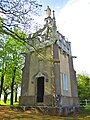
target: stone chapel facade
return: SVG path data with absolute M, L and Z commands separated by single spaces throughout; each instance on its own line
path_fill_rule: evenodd
M 29 52 L 26 53 L 25 65 L 23 69 L 22 80 L 21 90 L 20 103 L 21 106 L 47 106 L 66 107 L 64 106 L 70 107 L 77 106 L 79 105 L 77 88 L 76 75 L 76 73 L 73 66 L 73 57 L 71 51 L 71 46 L 70 42 L 66 40 L 64 36 L 59 32 L 57 30 L 56 24 L 54 10 L 53 13 L 53 17 L 51 17 L 51 10 L 48 6 L 46 12 L 47 17 L 45 18 L 45 22 L 46 22 L 43 28 L 37 31 L 33 36 L 36 39 L 31 44 L 36 45 L 36 50 L 32 48 Z

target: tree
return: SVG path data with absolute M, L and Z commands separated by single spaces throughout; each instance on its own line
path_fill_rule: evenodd
M 0 0 L 0 34 L 6 34 L 11 36 L 17 40 L 23 43 L 28 42 L 27 37 L 28 36 L 24 36 L 24 34 L 18 34 L 17 30 L 20 29 L 22 32 L 23 33 L 23 32 L 26 33 L 28 29 L 29 32 L 33 21 L 32 15 L 35 15 L 33 14 L 37 15 L 39 11 L 40 6 L 41 7 L 36 0 Z
M 14 90 L 17 89 L 18 89 L 19 85 L 20 87 L 21 79 L 21 72 L 22 72 L 21 70 L 23 66 L 24 60 L 24 54 L 21 53 L 24 53 L 26 50 L 26 46 L 25 46 L 21 43 L 17 41 L 11 37 L 6 35 L 2 35 L 4 36 L 2 37 L 1 38 L 3 44 L 0 44 L 1 45 L 0 48 L 0 54 L 1 52 L 0 57 L 1 62 L 0 69 L 1 67 L 0 71 L 1 81 L 2 88 L 4 95 L 4 102 L 6 102 L 8 94 L 12 93 L 11 94 L 11 105 L 13 105 Z M 2 79 L 2 74 L 4 70 L 3 78 L 3 82 Z M 0 94 L 2 94 L 2 91 L 0 91 Z
M 86 99 L 90 99 L 90 77 L 88 75 L 82 74 L 77 74 L 77 78 L 78 90 L 79 98 L 82 100 Z
M 19 68 L 16 70 L 15 79 L 14 88 L 15 98 L 15 102 L 19 101 L 17 100 L 18 96 L 17 97 L 18 92 L 21 92 L 17 89 L 20 89 L 21 85 L 22 76 L 22 72 L 21 68 Z
M 5 45 L 5 40 L 4 39 L 6 38 L 1 36 L 3 35 L 0 35 L 0 66 L 1 78 L 0 91 L 0 97 L 1 99 L 2 89 L 3 89 L 4 77 L 6 69 L 6 65 L 7 67 L 6 62 L 6 58 Z

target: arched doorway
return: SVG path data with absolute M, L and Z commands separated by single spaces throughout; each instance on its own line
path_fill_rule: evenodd
M 44 77 L 39 77 L 37 80 L 37 102 L 43 102 L 44 98 Z

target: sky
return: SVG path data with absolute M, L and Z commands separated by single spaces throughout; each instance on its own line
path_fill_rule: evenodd
M 41 2 L 44 8 L 45 7 L 48 5 L 52 8 L 58 9 L 56 8 L 61 8 L 66 4 L 68 0 L 41 0 Z
M 75 69 L 77 73 L 81 73 L 88 74 L 90 75 L 90 53 L 89 55 L 90 49 L 90 0 L 40 0 L 40 3 L 41 1 L 43 12 L 46 8 L 48 4 L 51 9 L 53 10 L 51 11 L 55 10 L 56 19 L 57 29 L 61 33 L 71 42 L 72 54 L 73 56 L 77 56 L 78 57 L 73 59 L 74 65 L 74 69 Z

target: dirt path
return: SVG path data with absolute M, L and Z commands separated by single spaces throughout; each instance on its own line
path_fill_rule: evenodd
M 39 110 L 34 109 L 23 111 L 15 109 L 13 110 L 9 107 L 2 107 L 4 106 L 0 107 L 0 120 L 76 120 L 80 119 L 85 120 L 90 120 L 90 111 L 86 112 L 81 112 L 78 114 L 73 114 L 66 117 L 54 116 L 44 115 L 39 112 L 37 111 Z

